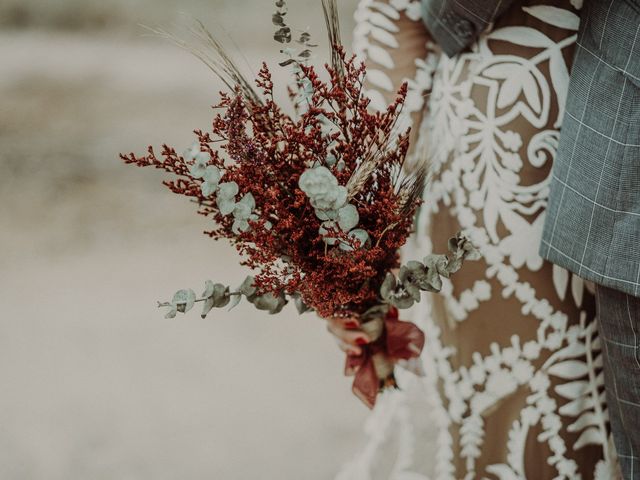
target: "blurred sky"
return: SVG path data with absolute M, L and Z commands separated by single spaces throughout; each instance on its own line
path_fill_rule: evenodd
M 277 61 L 277 45 L 271 40 L 273 3 L 255 0 L 0 0 L 0 343 L 0 479 L 48 480 L 209 479 L 329 479 L 358 448 L 361 425 L 368 412 L 350 392 L 350 382 L 341 375 L 343 358 L 319 319 L 312 316 L 298 317 L 292 308 L 275 318 L 242 306 L 230 313 L 216 312 L 204 321 L 196 314 L 165 321 L 154 304 L 179 288 L 192 287 L 199 291 L 207 278 L 237 284 L 245 276 L 234 250 L 201 234 L 207 225 L 187 200 L 174 196 L 160 185 L 162 174 L 122 165 L 117 152 L 143 152 L 148 144 L 170 143 L 180 150 L 192 143 L 192 129 L 208 127 L 219 86 L 208 70 L 187 54 L 158 39 L 144 36 L 140 25 L 167 25 L 180 20 L 181 12 L 203 20 L 214 33 L 232 36 L 253 70 L 261 59 Z M 290 25 L 306 29 L 325 43 L 320 0 L 290 0 Z M 341 0 L 344 38 L 348 45 L 355 0 Z

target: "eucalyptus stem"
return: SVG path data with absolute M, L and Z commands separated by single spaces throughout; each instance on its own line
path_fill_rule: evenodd
M 170 302 L 163 302 L 157 301 L 157 304 L 158 308 L 167 307 L 171 307 L 174 305 Z M 204 297 L 200 298 L 196 298 L 193 303 L 203 302 L 208 300 L 208 298 L 207 297 Z M 233 296 L 242 295 L 242 292 L 229 292 L 228 294 L 229 296 Z

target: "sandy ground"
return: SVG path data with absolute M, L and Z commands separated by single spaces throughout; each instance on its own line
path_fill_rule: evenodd
M 191 143 L 191 129 L 208 125 L 217 87 L 208 72 L 186 54 L 155 40 L 132 38 L 128 35 L 18 31 L 0 34 L 0 330 L 0 479 L 50 480 L 129 479 L 329 479 L 358 448 L 366 409 L 351 395 L 349 381 L 341 376 L 343 359 L 320 320 L 312 316 L 297 317 L 292 307 L 278 317 L 270 317 L 245 306 L 201 320 L 196 314 L 165 321 L 154 304 L 182 286 L 200 290 L 205 279 L 222 279 L 236 285 L 245 275 L 233 250 L 200 234 L 207 225 L 188 202 L 163 190 L 160 174 L 121 165 L 116 157 L 119 151 L 143 151 L 147 144 L 171 143 L 181 148 Z M 254 49 L 247 56 L 250 64 L 264 53 Z

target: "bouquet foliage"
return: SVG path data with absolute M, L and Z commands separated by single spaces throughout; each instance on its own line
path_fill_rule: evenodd
M 408 308 L 420 299 L 421 291 L 439 292 L 441 280 L 459 269 L 464 259 L 478 255 L 466 238 L 459 234 L 450 241 L 448 255 L 435 255 L 400 266 L 397 250 L 408 241 L 424 182 L 425 167 L 405 172 L 409 133 L 396 131 L 407 93 L 407 84 L 400 86 L 395 99 L 384 112 L 370 112 L 368 99 L 362 94 L 367 68 L 341 46 L 335 0 L 322 0 L 331 47 L 331 60 L 321 73 L 307 63 L 314 46 L 308 33 L 303 31 L 294 41 L 292 29 L 285 23 L 286 5 L 280 0 L 272 20 L 277 29 L 274 38 L 283 45 L 284 61 L 279 65 L 291 69 L 293 81 L 288 91 L 293 107 L 285 110 L 274 99 L 274 86 L 269 68 L 264 63 L 253 83 L 246 79 L 219 43 L 200 23 L 192 30 L 198 45 L 182 41 L 163 30 L 155 30 L 193 52 L 222 79 L 229 89 L 221 93 L 210 131 L 195 131 L 196 142 L 182 154 L 165 144 L 158 157 L 151 146 L 146 156 L 120 155 L 125 162 L 143 166 L 152 166 L 174 174 L 175 178 L 164 182 L 174 193 L 190 197 L 199 205 L 198 213 L 212 219 L 211 238 L 229 240 L 242 255 L 242 263 L 254 271 L 237 289 L 208 280 L 199 298 L 192 289 L 178 290 L 171 301 L 159 304 L 168 307 L 167 318 L 189 311 L 197 302 L 202 303 L 202 318 L 214 308 L 233 307 L 243 298 L 259 309 L 276 315 L 292 299 L 300 313 L 313 310 L 322 316 L 355 316 L 372 341 L 359 356 L 348 355 L 346 373 L 355 375 L 353 390 L 369 406 L 373 406 L 379 389 L 394 385 L 393 366 L 417 358 L 424 345 L 424 335 L 413 323 L 399 321 L 397 308 Z

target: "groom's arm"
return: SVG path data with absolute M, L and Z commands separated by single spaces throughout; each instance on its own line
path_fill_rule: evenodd
M 474 42 L 481 33 L 489 28 L 509 6 L 513 0 L 422 0 L 422 15 L 424 23 L 434 38 L 448 56 L 452 56 L 462 51 Z

